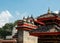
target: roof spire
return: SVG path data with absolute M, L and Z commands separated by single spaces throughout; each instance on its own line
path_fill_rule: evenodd
M 48 13 L 51 13 L 50 8 L 48 8 Z

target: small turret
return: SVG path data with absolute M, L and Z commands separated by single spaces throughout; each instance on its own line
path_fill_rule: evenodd
M 26 18 L 24 17 L 23 16 L 23 21 L 26 22 Z
M 29 15 L 26 20 L 26 22 L 30 23 L 28 22 L 30 22 L 29 17 L 30 19 Z
M 32 20 L 33 18 L 33 16 L 31 15 Z
M 29 16 L 26 18 L 29 19 Z
M 25 16 L 22 18 L 25 19 Z

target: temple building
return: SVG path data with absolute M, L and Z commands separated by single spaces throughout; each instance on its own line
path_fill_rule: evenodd
M 20 43 L 60 43 L 60 12 L 57 14 L 50 11 L 50 9 L 47 10 L 49 11 L 45 14 L 38 16 L 40 17 L 34 18 L 32 16 L 30 17 L 26 17 L 28 18 L 23 17 L 23 20 L 19 20 L 17 24 L 16 30 L 17 28 L 18 31 L 16 37 L 17 35 L 17 42 Z

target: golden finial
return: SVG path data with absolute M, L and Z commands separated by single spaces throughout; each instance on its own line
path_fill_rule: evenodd
M 48 8 L 48 13 L 51 13 L 50 8 Z

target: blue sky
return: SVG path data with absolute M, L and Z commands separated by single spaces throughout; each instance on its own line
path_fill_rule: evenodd
M 48 7 L 50 7 L 51 11 L 57 11 L 60 10 L 60 0 L 0 0 L 0 15 L 1 17 L 0 16 L 1 20 L 0 20 L 0 23 L 3 21 L 3 22 L 8 23 L 5 21 L 11 22 L 17 20 L 17 19 L 22 19 L 23 16 L 28 16 L 29 15 L 30 16 L 30 15 L 33 15 L 35 17 L 39 16 L 40 15 L 45 13 L 47 13 Z M 8 17 L 6 17 L 8 15 Z M 6 18 L 5 20 L 4 18 Z M 6 15 L 6 16 L 5 15 Z M 3 17 L 2 17 L 3 16 Z M 3 18 L 3 19 L 2 18 Z M 8 19 L 7 18 L 8 18 Z M 7 20 L 6 19 L 7 19 Z

